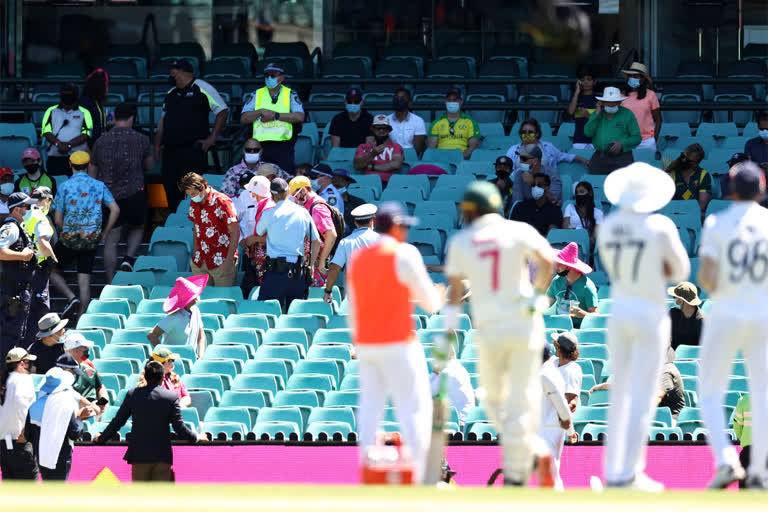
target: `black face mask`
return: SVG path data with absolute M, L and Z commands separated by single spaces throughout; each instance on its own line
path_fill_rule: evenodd
M 171 75 L 168 79 L 169 86 L 176 87 L 176 79 L 172 76 Z
M 566 269 L 560 272 L 557 272 L 557 275 L 563 277 L 565 277 L 570 271 L 570 269 L 566 268 Z
M 510 180 L 510 173 L 502 172 L 504 171 L 496 171 L 496 175 L 497 179 L 508 180 L 506 181 Z
M 388 135 L 382 136 L 375 135 L 374 137 L 377 145 L 380 145 L 386 142 L 388 138 Z
M 60 95 L 60 101 L 62 105 L 70 106 L 75 104 L 77 99 L 75 95 L 70 93 L 65 93 Z
M 408 108 L 408 100 L 404 98 L 399 97 L 395 97 L 393 100 L 393 107 L 396 112 L 402 112 L 407 110 Z
M 39 163 L 31 163 L 33 164 L 28 164 L 24 166 L 25 169 L 30 177 L 31 178 L 35 179 L 35 177 L 39 175 L 40 165 Z
M 575 198 L 575 202 L 578 207 L 588 206 L 590 197 L 588 194 L 583 194 L 581 195 L 576 195 Z

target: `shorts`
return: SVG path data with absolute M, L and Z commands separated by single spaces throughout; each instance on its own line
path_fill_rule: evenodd
M 58 268 L 70 266 L 73 262 L 77 262 L 77 273 L 82 274 L 91 274 L 93 269 L 96 255 L 96 249 L 88 250 L 83 250 L 71 249 L 60 242 L 54 247 L 54 252 L 58 260 Z
M 144 227 L 146 223 L 148 208 L 146 189 L 143 189 L 126 198 L 116 200 L 120 210 L 119 216 L 114 226 L 116 228 L 125 225 L 136 227 Z M 105 222 L 108 217 L 108 214 L 104 216 Z

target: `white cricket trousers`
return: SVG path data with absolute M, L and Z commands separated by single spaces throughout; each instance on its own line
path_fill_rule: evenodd
M 361 450 L 361 460 L 364 460 L 367 449 L 375 445 L 377 430 L 387 403 L 387 399 L 390 395 L 400 427 L 402 440 L 411 455 L 414 468 L 414 480 L 417 484 L 422 482 L 432 431 L 432 400 L 426 361 L 421 344 L 417 341 L 392 344 L 360 344 L 356 346 L 360 375 L 360 393 L 358 417 L 359 443 Z
M 666 306 L 635 299 L 614 298 L 611 317 L 607 324 L 607 339 L 612 371 L 611 404 L 607 417 L 608 423 L 606 432 L 605 465 L 604 472 L 607 483 L 625 483 L 645 470 L 645 451 L 658 397 L 657 391 L 671 333 L 671 324 Z
M 547 426 L 540 428 L 538 435 L 546 445 L 552 457 L 554 476 L 554 489 L 560 491 L 565 489 L 560 474 L 560 465 L 565 439 L 566 431 L 558 425 L 557 427 Z
M 477 348 L 480 384 L 485 390 L 485 409 L 501 436 L 504 474 L 506 478 L 527 484 L 532 468 L 534 450 L 537 440 L 536 435 L 540 421 L 541 386 L 538 371 L 541 364 L 544 339 L 544 325 L 541 316 L 527 318 L 505 328 L 477 330 L 474 338 Z
M 734 357 L 737 351 L 741 350 L 749 378 L 749 387 L 752 410 L 752 424 L 753 440 L 749 473 L 764 478 L 768 477 L 765 462 L 768 457 L 768 439 L 765 434 L 768 430 L 768 338 L 768 315 L 743 303 L 722 303 L 715 301 L 710 312 L 705 318 L 702 333 L 700 355 L 701 360 L 699 390 L 699 401 L 702 417 L 709 430 L 709 440 L 718 466 L 728 464 L 735 465 L 739 463 L 738 455 L 725 431 L 728 418 L 724 414 L 723 404 Z M 764 302 L 757 301 L 754 306 L 764 307 Z

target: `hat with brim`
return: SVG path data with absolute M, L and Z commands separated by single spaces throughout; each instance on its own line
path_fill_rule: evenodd
M 690 306 L 698 306 L 702 304 L 702 302 L 698 295 L 696 286 L 690 282 L 681 282 L 675 286 L 667 288 L 667 291 L 669 295 L 681 300 Z
M 587 264 L 578 258 L 578 253 L 579 249 L 577 244 L 575 242 L 571 242 L 566 247 L 559 251 L 554 256 L 555 263 L 562 265 L 579 272 L 583 274 L 587 274 L 591 273 L 593 269 Z
M 70 353 L 66 353 L 61 355 L 57 358 L 56 365 L 58 367 L 67 370 L 71 370 L 75 375 L 82 376 L 85 374 L 80 367 L 80 365 L 74 358 Z
M 336 176 L 342 177 L 348 181 L 350 183 L 357 183 L 357 180 L 351 176 L 349 172 L 345 169 L 338 168 L 333 170 L 333 177 L 338 177 Z
M 45 375 L 45 380 L 39 391 L 43 394 L 52 394 L 57 391 L 74 386 L 75 376 L 58 366 L 53 366 Z
M 6 363 L 14 363 L 26 360 L 33 361 L 37 359 L 37 356 L 28 353 L 24 348 L 20 347 L 15 347 L 7 353 L 5 359 Z
M 625 76 L 636 74 L 643 75 L 649 83 L 652 83 L 652 79 L 648 72 L 647 66 L 641 63 L 637 62 L 633 62 L 628 69 L 621 70 L 621 73 Z
M 172 352 L 168 348 L 162 347 L 158 347 L 154 349 L 151 355 L 152 360 L 163 363 L 169 360 L 176 360 L 180 359 L 180 355 Z
M 605 102 L 619 102 L 623 101 L 627 99 L 627 97 L 623 96 L 618 88 L 614 87 L 606 87 L 604 90 L 603 95 L 596 97 L 597 100 Z
M 163 311 L 169 313 L 183 308 L 190 304 L 193 300 L 199 298 L 208 281 L 208 274 L 198 275 L 187 277 L 177 277 L 175 284 L 168 297 L 163 304 Z
M 556 342 L 557 342 L 561 349 L 562 350 L 567 353 L 570 353 L 576 350 L 578 343 L 578 339 L 573 333 L 569 332 L 561 332 L 557 333 L 551 333 L 551 339 Z
M 69 319 L 61 319 L 57 313 L 48 313 L 41 318 L 38 322 L 38 327 L 39 331 L 36 336 L 39 340 L 52 335 L 64 328 L 68 323 Z
M 616 206 L 640 213 L 650 213 L 658 210 L 667 204 L 673 197 L 676 189 L 674 181 L 662 170 L 644 162 L 635 162 L 626 167 L 614 171 L 608 175 L 604 183 L 603 190 L 604 194 L 609 201 Z

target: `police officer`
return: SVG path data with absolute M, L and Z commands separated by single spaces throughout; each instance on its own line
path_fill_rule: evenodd
M 32 283 L 32 304 L 27 324 L 26 341 L 31 344 L 34 340 L 35 327 L 41 318 L 50 311 L 49 290 L 49 279 L 51 271 L 57 262 L 53 249 L 53 237 L 55 232 L 48 216 L 48 211 L 53 200 L 53 195 L 51 189 L 41 185 L 35 189 L 30 197 L 38 201 L 25 216 L 23 225 L 27 234 L 35 244 L 37 255 L 37 260 L 39 267 L 35 272 Z
M 263 149 L 262 160 L 269 163 L 273 163 L 291 174 L 295 170 L 294 153 L 295 143 L 305 118 L 302 103 L 296 91 L 282 85 L 285 78 L 284 69 L 272 62 L 264 68 L 265 87 L 258 89 L 243 107 L 240 120 L 241 124 L 253 126 L 253 137 L 261 142 Z
M 0 227 L 0 261 L 2 261 L 2 272 L 0 272 L 0 356 L 4 358 L 10 349 L 16 346 L 26 346 L 27 323 L 32 301 L 32 283 L 37 266 L 35 258 L 36 255 L 33 242 L 24 229 L 22 223 L 27 212 L 36 201 L 23 192 L 15 192 L 9 196 L 8 203 L 9 215 Z
M 362 247 L 367 247 L 379 240 L 380 234 L 373 230 L 373 226 L 374 218 L 377 212 L 377 207 L 372 204 L 363 204 L 352 210 L 351 214 L 354 220 L 355 226 L 355 230 L 348 236 L 341 240 L 334 256 L 331 262 L 324 291 L 324 299 L 326 303 L 331 303 L 333 287 L 337 280 L 341 272 L 345 267 L 352 253 Z
M 334 175 L 332 170 L 327 164 L 319 163 L 312 168 L 310 175 L 312 182 L 312 187 L 328 204 L 337 208 L 344 215 L 344 200 L 338 189 L 331 183 Z M 343 233 L 338 235 L 343 237 Z
M 266 234 L 267 255 L 266 270 L 259 292 L 258 300 L 278 299 L 286 312 L 293 299 L 303 299 L 307 298 L 308 284 L 314 273 L 314 263 L 317 259 L 320 248 L 320 236 L 307 210 L 289 200 L 289 187 L 287 182 L 281 178 L 275 178 L 270 185 L 270 191 L 276 206 L 263 212 L 256 228 L 257 235 L 262 236 Z M 311 240 L 310 260 L 305 263 L 304 252 L 304 242 L 307 237 Z

